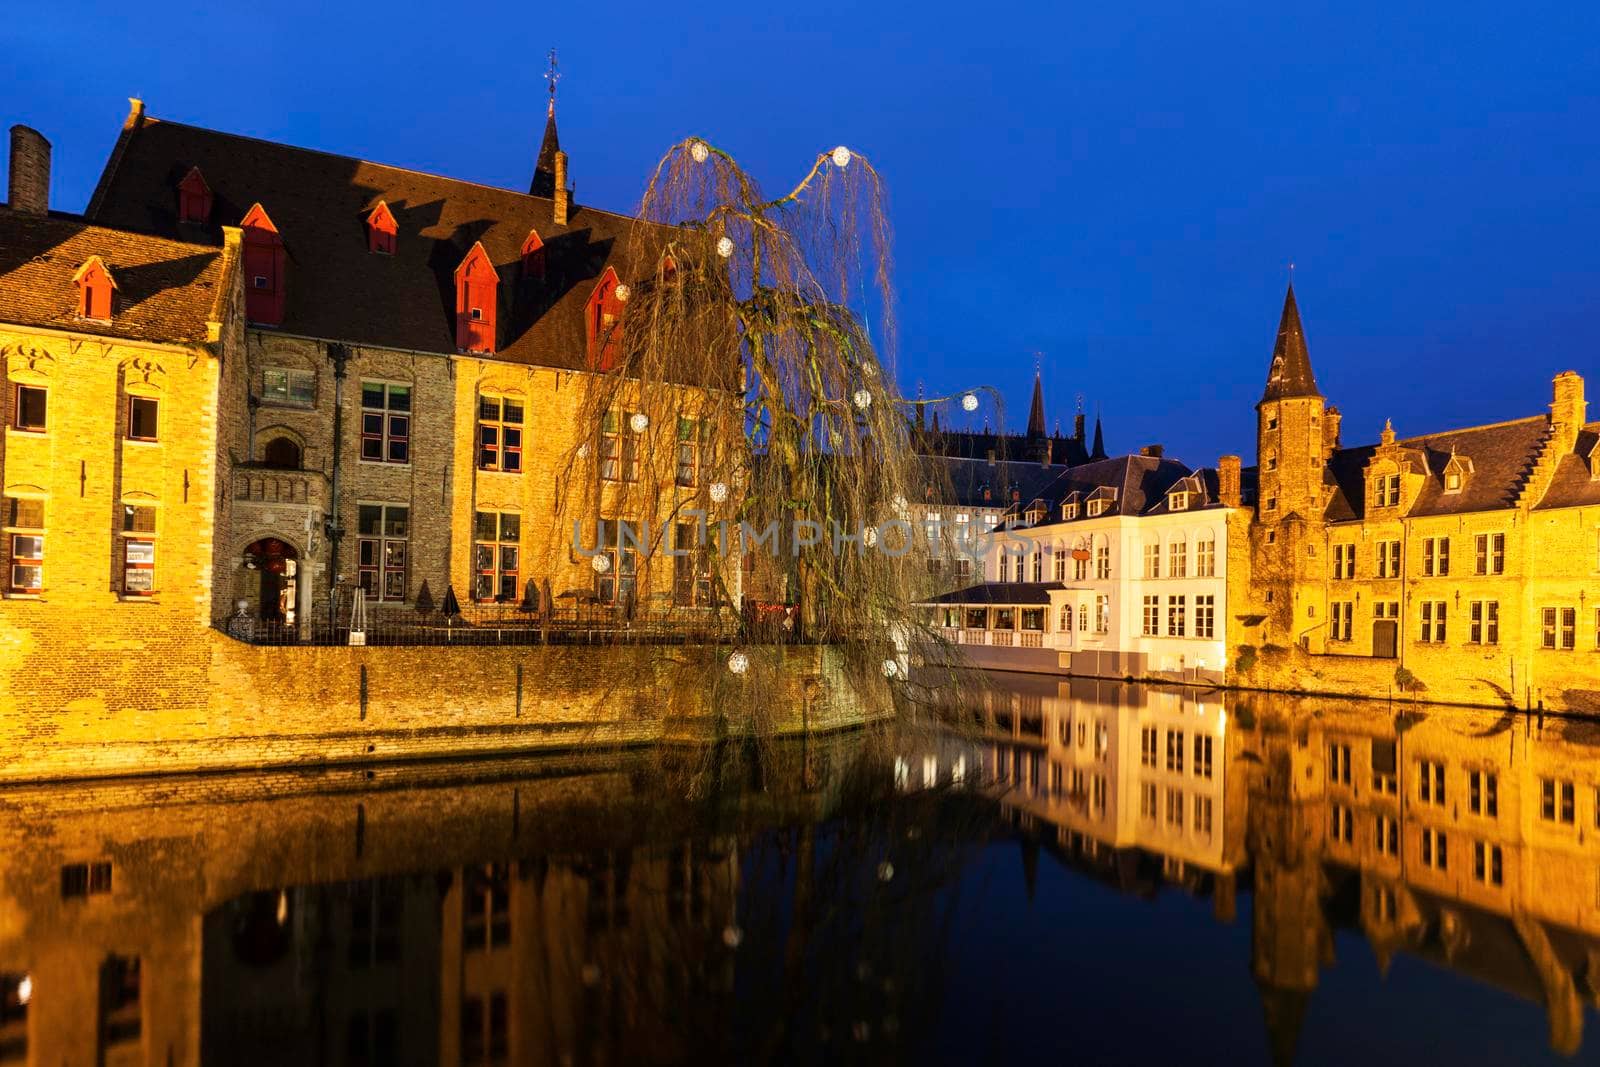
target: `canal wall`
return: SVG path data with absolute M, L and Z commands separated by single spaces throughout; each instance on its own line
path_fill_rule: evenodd
M 74 670 L 99 683 L 0 695 L 0 782 L 83 777 L 359 763 L 702 740 L 724 734 L 782 735 L 855 726 L 892 713 L 888 690 L 882 679 L 850 679 L 836 650 L 809 645 L 749 649 L 750 671 L 734 676 L 724 664 L 730 649 L 704 646 L 280 647 L 247 645 L 210 630 L 205 639 L 206 671 L 178 666 L 184 684 L 161 686 L 160 664 L 144 666 L 152 685 L 129 686 L 122 669 L 128 650 L 76 650 Z

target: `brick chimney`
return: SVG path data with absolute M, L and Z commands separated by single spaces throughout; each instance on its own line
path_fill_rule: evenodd
M 1340 447 L 1340 437 L 1342 414 L 1337 407 L 1329 407 L 1324 411 L 1323 434 L 1324 456 L 1328 455 Z
M 26 214 L 45 215 L 48 211 L 51 159 L 51 145 L 39 132 L 19 124 L 10 129 L 10 147 L 8 203 L 13 210 Z
M 1219 502 L 1228 507 L 1240 507 L 1242 502 L 1241 487 L 1241 457 L 1234 455 L 1226 455 L 1219 458 L 1218 465 Z
M 1551 406 L 1551 425 L 1557 445 L 1562 452 L 1570 451 L 1574 445 L 1578 434 L 1586 420 L 1586 404 L 1583 379 L 1575 371 L 1566 370 L 1553 378 L 1553 402 Z
M 1164 456 L 1164 446 L 1157 444 L 1153 444 L 1142 447 L 1140 451 L 1140 455 L 1148 457 L 1160 459 Z
M 554 178 L 555 182 L 554 197 L 554 223 L 564 226 L 568 223 L 570 208 L 570 191 L 567 186 L 567 153 L 558 150 L 555 155 Z

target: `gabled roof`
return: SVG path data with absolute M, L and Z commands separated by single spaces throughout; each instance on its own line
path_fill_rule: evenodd
M 921 456 L 919 460 L 927 473 L 927 484 L 933 486 L 936 498 L 948 491 L 950 497 L 943 499 L 929 499 L 926 503 L 990 509 L 1002 511 L 1012 506 L 1011 493 L 1014 488 L 1023 502 L 1033 499 L 1063 468 L 1057 464 L 1048 467 L 1035 463 L 1012 461 L 998 461 L 991 463 L 986 460 L 943 456 Z M 991 490 L 990 500 L 982 499 L 985 486 Z
M 1223 507 L 1219 497 L 1219 484 L 1216 469 L 1202 468 L 1172 483 L 1164 492 L 1157 496 L 1144 514 L 1150 515 L 1165 514 L 1184 514 Z M 1187 508 L 1175 513 L 1170 506 L 1171 494 L 1182 491 L 1190 494 Z
M 1190 474 L 1189 468 L 1176 460 L 1140 455 L 1127 455 L 1067 468 L 1037 494 L 1051 509 L 1050 523 L 1079 521 L 1090 516 L 1080 511 L 1080 520 L 1062 520 L 1059 511 L 1059 504 L 1075 492 L 1086 500 L 1101 490 L 1115 490 L 1115 505 L 1101 515 L 1143 515 L 1154 500 L 1161 500 L 1172 485 Z M 1024 509 L 1031 498 L 1025 496 L 1018 512 Z M 1107 497 L 1109 493 L 1099 492 L 1100 499 Z
M 1293 397 L 1316 397 L 1320 395 L 1310 361 L 1292 282 L 1286 294 L 1266 386 L 1262 401 Z
M 453 273 L 475 241 L 481 242 L 503 279 L 497 360 L 576 369 L 588 366 L 583 310 L 595 281 L 609 264 L 626 280 L 637 274 L 624 262 L 634 219 L 591 208 L 573 207 L 566 225 L 555 224 L 551 199 L 152 118 L 136 109 L 107 165 L 88 210 L 95 222 L 139 232 L 218 243 L 221 225 L 236 225 L 251 205 L 260 201 L 281 233 L 288 258 L 287 300 L 282 332 L 359 344 L 446 354 L 456 352 Z M 210 225 L 178 223 L 176 185 L 194 166 L 200 166 L 215 196 Z M 398 220 L 399 238 L 396 255 L 370 254 L 363 221 L 381 200 Z M 545 241 L 545 279 L 514 288 L 523 242 L 534 227 Z
M 0 322 L 112 337 L 170 343 L 204 342 L 208 337 L 208 324 L 220 314 L 231 275 L 225 274 L 223 250 L 88 225 L 79 218 L 40 216 L 0 208 Z M 91 257 L 99 257 L 118 289 L 115 314 L 109 321 L 89 321 L 78 318 L 79 294 L 73 278 Z
M 1579 433 L 1573 451 L 1559 459 L 1551 484 L 1534 510 L 1600 504 L 1600 482 L 1593 478 L 1593 464 L 1600 463 L 1600 422 L 1594 422 L 1586 425 Z
M 1395 442 L 1423 464 L 1427 477 L 1407 516 L 1447 515 L 1509 508 L 1515 503 L 1536 461 L 1548 431 L 1548 419 L 1542 415 L 1524 419 L 1409 438 Z M 1328 463 L 1325 482 L 1333 491 L 1324 516 L 1329 522 L 1360 520 L 1366 515 L 1365 471 L 1378 445 L 1335 450 Z M 1451 458 L 1452 448 L 1456 455 L 1472 460 L 1473 470 L 1458 493 L 1444 493 L 1443 473 Z

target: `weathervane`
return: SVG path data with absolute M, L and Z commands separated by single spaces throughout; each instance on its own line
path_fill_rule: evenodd
M 551 48 L 548 54 L 549 69 L 544 76 L 547 81 L 550 98 L 549 108 L 553 115 L 554 103 L 558 83 L 562 76 L 558 69 L 557 54 L 555 48 Z

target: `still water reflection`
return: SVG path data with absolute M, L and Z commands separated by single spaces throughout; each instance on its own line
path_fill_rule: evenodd
M 1593 1061 L 1600 950 L 1600 726 L 1559 720 L 1241 696 L 1007 676 L 960 710 L 958 728 L 837 736 L 760 752 L 622 754 L 0 792 L 5 849 L 0 869 L 0 1064 L 487 1064 L 691 1062 L 1523 1063 Z

